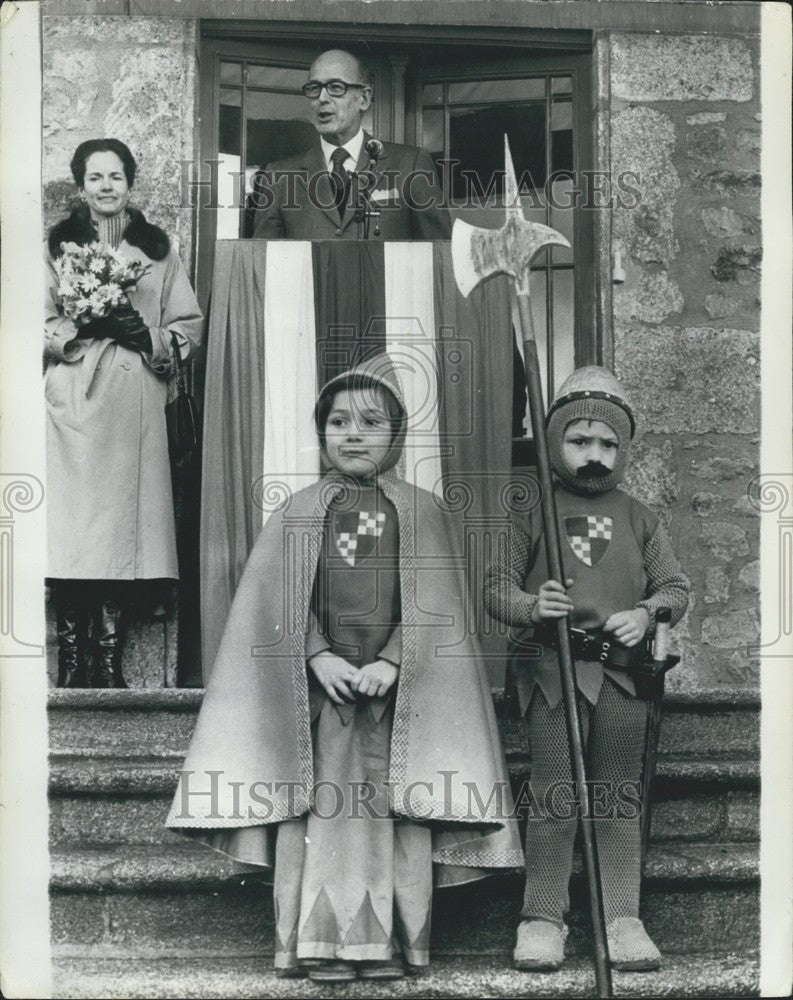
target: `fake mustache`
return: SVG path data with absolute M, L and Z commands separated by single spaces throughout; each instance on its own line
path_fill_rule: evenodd
M 596 478 L 604 475 L 608 475 L 612 470 L 598 462 L 589 462 L 577 469 L 577 476 L 584 478 Z

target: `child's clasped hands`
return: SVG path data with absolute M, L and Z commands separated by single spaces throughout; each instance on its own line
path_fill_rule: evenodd
M 398 668 L 386 660 L 377 660 L 360 668 L 355 667 L 342 657 L 326 650 L 312 657 L 309 663 L 317 679 L 331 700 L 338 704 L 354 701 L 358 697 L 384 697 L 396 681 L 399 673 Z

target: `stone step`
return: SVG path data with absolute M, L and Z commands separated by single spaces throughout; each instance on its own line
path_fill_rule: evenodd
M 157 792 L 174 792 L 185 754 L 162 753 L 157 756 L 118 756 L 114 753 L 104 754 L 100 752 L 54 753 L 50 755 L 50 792 L 58 794 Z M 668 754 L 658 759 L 656 777 L 661 787 L 686 783 L 720 787 L 743 787 L 752 789 L 759 786 L 760 767 L 758 760 L 741 756 L 725 756 L 718 758 L 691 757 L 675 754 Z M 530 766 L 527 755 L 518 760 L 513 759 L 508 762 L 508 770 L 513 781 L 529 780 Z
M 51 921 L 53 942 L 59 956 L 182 955 L 210 953 L 214 947 L 222 954 L 269 954 L 273 944 L 272 892 L 258 871 L 241 867 L 222 855 L 185 841 L 184 846 L 79 848 L 51 853 Z M 682 844 L 650 847 L 643 885 L 642 917 L 661 950 L 672 952 L 735 950 L 756 944 L 758 921 L 758 860 L 756 844 Z M 433 916 L 433 947 L 436 954 L 495 954 L 509 949 L 519 913 L 523 876 L 512 873 L 436 893 Z M 572 951 L 585 947 L 586 905 L 578 858 L 573 883 Z
M 132 960 L 60 959 L 53 964 L 54 996 L 73 998 L 212 998 L 221 997 L 233 1000 L 255 997 L 283 998 L 336 997 L 365 998 L 374 995 L 389 997 L 493 997 L 537 996 L 550 997 L 595 997 L 594 972 L 585 957 L 568 960 L 560 971 L 551 974 L 518 972 L 511 968 L 508 951 L 497 957 L 436 959 L 423 974 L 374 987 L 361 981 L 348 985 L 321 986 L 306 979 L 278 979 L 261 957 Z M 656 972 L 612 974 L 615 997 L 743 997 L 759 994 L 758 962 L 755 954 L 727 954 L 667 957 L 662 969 Z
M 50 750 L 125 755 L 183 755 L 189 743 L 204 691 L 195 689 L 127 690 L 55 690 L 48 691 L 48 715 Z
M 719 691 L 707 691 L 697 695 L 669 695 L 665 697 L 660 730 L 659 753 L 700 756 L 759 756 L 759 699 L 746 693 Z M 505 718 L 500 693 L 496 692 L 495 703 L 500 719 L 500 733 L 507 758 L 524 756 L 526 752 L 526 734 L 523 720 Z
M 103 691 L 55 690 L 48 694 L 50 744 L 52 751 L 127 754 L 139 755 L 144 749 L 149 756 L 185 754 L 203 694 L 201 690 L 180 689 Z M 693 694 L 670 694 L 665 698 L 660 747 L 660 754 L 694 755 L 701 758 L 736 755 L 759 757 L 759 698 L 750 692 L 725 690 L 706 690 Z M 499 716 L 506 757 L 523 757 L 527 751 L 523 722 L 505 718 L 501 692 L 494 692 L 494 702 Z
M 177 888 L 187 892 L 208 887 L 219 889 L 226 884 L 244 883 L 257 873 L 257 866 L 242 866 L 219 852 L 181 837 L 179 843 L 165 846 L 123 845 L 90 847 L 51 853 L 51 889 L 62 892 L 96 891 L 133 892 L 147 890 L 169 890 Z M 758 846 L 754 844 L 685 844 L 655 845 L 648 850 L 644 884 L 695 886 L 708 882 L 726 884 L 753 882 L 759 878 Z M 580 871 L 580 861 L 575 867 Z
M 54 754 L 50 762 L 50 832 L 52 846 L 83 843 L 159 843 L 176 837 L 162 827 L 183 761 L 181 756 L 164 755 L 154 758 L 121 758 L 111 756 Z M 759 800 L 759 769 L 756 760 L 728 758 L 701 760 L 668 755 L 659 759 L 653 816 L 653 836 L 654 840 L 743 841 L 757 839 Z M 525 760 L 510 762 L 509 766 L 515 786 L 531 777 Z

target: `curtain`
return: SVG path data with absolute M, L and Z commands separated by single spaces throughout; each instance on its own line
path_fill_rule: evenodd
M 515 486 L 511 471 L 512 453 L 512 377 L 514 337 L 512 327 L 509 278 L 500 274 L 477 286 L 466 299 L 460 294 L 455 281 L 449 243 L 434 244 L 435 317 L 442 405 L 440 409 L 442 439 L 445 445 L 444 478 L 448 502 L 462 511 L 463 541 L 474 619 L 470 627 L 478 635 L 487 663 L 491 684 L 502 685 L 506 646 L 506 627 L 493 621 L 483 608 L 482 594 L 484 574 L 500 542 L 504 545 L 506 513 L 515 501 Z
M 312 416 L 318 387 L 356 362 L 387 351 L 400 379 L 410 416 L 402 473 L 409 480 L 440 495 L 463 512 L 467 561 L 475 614 L 471 627 L 478 631 L 495 665 L 490 677 L 498 682 L 503 657 L 504 639 L 492 638 L 493 623 L 481 610 L 481 576 L 504 523 L 504 504 L 510 481 L 513 341 L 507 279 L 491 278 L 464 300 L 455 286 L 448 243 L 405 243 L 230 240 L 217 243 L 207 350 L 200 554 L 201 560 L 202 654 L 205 678 L 211 670 L 230 606 L 248 555 L 267 516 L 288 493 L 314 481 L 321 472 Z
M 208 330 L 204 406 L 200 544 L 202 661 L 205 678 L 211 669 L 231 602 L 261 522 L 261 513 L 254 504 L 252 486 L 262 474 L 264 431 L 263 425 L 265 372 L 264 299 L 267 247 L 262 243 L 255 249 L 235 241 L 219 241 L 216 247 L 212 297 Z

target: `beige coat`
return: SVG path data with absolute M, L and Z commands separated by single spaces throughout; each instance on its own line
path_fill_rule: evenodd
M 110 339 L 75 339 L 75 325 L 58 312 L 57 281 L 52 259 L 48 254 L 46 299 L 45 360 L 47 482 L 48 576 L 56 578 L 99 579 L 178 578 L 173 501 L 164 412 L 167 395 L 171 333 L 177 333 L 182 358 L 188 358 L 202 340 L 202 315 L 180 259 L 172 248 L 162 260 L 152 260 L 141 249 L 122 240 L 119 250 L 127 258 L 151 264 L 151 270 L 128 296 L 150 329 L 155 349 L 150 358 L 126 349 Z

